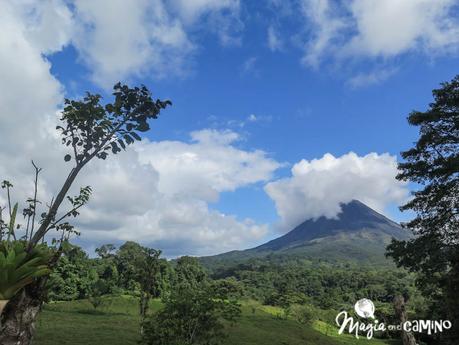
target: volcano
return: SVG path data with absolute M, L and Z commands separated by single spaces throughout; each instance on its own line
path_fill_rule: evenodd
M 388 262 L 384 254 L 387 246 L 393 238 L 400 240 L 406 240 L 412 237 L 410 232 L 404 229 L 397 223 L 377 212 L 358 200 L 354 200 L 345 204 L 341 204 L 341 212 L 334 218 L 321 217 L 317 219 L 308 219 L 284 235 L 254 248 L 238 251 L 233 251 L 213 256 L 200 258 L 204 265 L 213 265 L 220 262 L 235 261 L 244 261 L 251 258 L 261 258 L 269 255 L 286 256 L 297 258 L 320 259 L 331 261 L 345 261 L 364 262 L 372 264 L 384 264 Z

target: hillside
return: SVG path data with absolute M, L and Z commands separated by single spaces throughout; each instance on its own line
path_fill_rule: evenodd
M 201 260 L 204 265 L 211 267 L 230 261 L 239 262 L 254 258 L 260 258 L 268 256 L 284 256 L 314 259 L 322 259 L 330 261 L 349 261 L 361 263 L 382 264 L 387 264 L 388 260 L 384 256 L 385 248 L 392 238 L 401 240 L 410 238 L 410 233 L 396 223 L 357 200 L 354 200 L 346 204 L 342 204 L 342 210 L 336 219 L 321 217 L 317 219 L 308 219 L 284 235 L 254 248 L 240 251 L 233 251 L 214 256 L 202 257 Z
M 90 344 L 107 345 L 137 345 L 139 340 L 139 333 L 138 300 L 130 296 L 120 296 L 116 297 L 105 297 L 103 306 L 95 311 L 87 300 L 53 303 L 45 305 L 44 310 L 38 321 L 37 334 L 34 344 L 39 345 L 86 345 Z M 263 306 L 253 301 L 242 301 L 242 316 L 235 325 L 227 325 L 228 337 L 224 340 L 223 345 L 276 345 L 280 344 L 301 345 L 398 345 L 399 341 L 377 339 L 367 340 L 363 337 L 357 339 L 350 335 L 338 335 L 336 328 L 323 322 L 318 321 L 312 325 L 302 325 L 293 320 L 281 318 L 282 310 L 279 308 Z M 153 300 L 150 308 L 154 311 L 159 309 L 161 304 L 158 300 Z

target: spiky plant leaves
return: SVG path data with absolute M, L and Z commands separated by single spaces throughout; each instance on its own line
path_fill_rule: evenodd
M 0 243 L 0 300 L 9 300 L 27 285 L 32 283 L 35 279 L 50 273 L 50 270 L 47 265 L 50 254 L 43 246 L 34 248 L 30 253 L 26 253 L 26 244 L 18 241 L 7 243 Z
M 13 208 L 11 215 L 10 220 L 8 227 L 8 236 L 7 240 L 9 241 L 12 235 L 13 235 L 14 238 L 14 231 L 16 218 L 18 207 L 18 203 L 16 203 Z

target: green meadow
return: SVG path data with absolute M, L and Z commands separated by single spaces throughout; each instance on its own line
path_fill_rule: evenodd
M 46 305 L 38 321 L 35 345 L 106 345 L 131 345 L 138 344 L 139 334 L 138 300 L 131 296 L 121 296 L 119 297 L 106 297 L 102 306 L 95 310 L 87 300 L 81 300 L 66 302 L 54 302 Z M 319 320 L 310 325 L 303 325 L 284 316 L 281 308 L 264 306 L 254 301 L 243 301 L 242 306 L 242 314 L 238 322 L 232 325 L 226 324 L 228 336 L 224 341 L 224 345 L 351 345 L 355 344 L 362 345 L 370 344 L 377 345 L 389 344 L 396 345 L 400 343 L 395 340 L 384 340 L 376 339 L 368 340 L 363 337 L 357 339 L 350 335 L 339 335 L 336 328 L 326 322 Z M 154 312 L 161 308 L 161 302 L 153 299 L 150 310 Z

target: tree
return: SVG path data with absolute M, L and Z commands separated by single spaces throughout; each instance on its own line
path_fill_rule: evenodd
M 149 120 L 157 118 L 161 110 L 170 105 L 170 101 L 153 100 L 149 91 L 145 86 L 132 88 L 119 83 L 114 86 L 114 102 L 103 105 L 101 95 L 88 93 L 82 100 L 65 100 L 65 106 L 61 118 L 62 125 L 55 128 L 61 133 L 62 143 L 71 151 L 63 157 L 66 162 L 73 162 L 73 166 L 57 194 L 48 204 L 48 208 L 42 214 L 40 221 L 36 224 L 36 217 L 40 203 L 37 197 L 37 180 L 41 169 L 34 165 L 35 171 L 35 187 L 33 193 L 33 197 L 28 200 L 28 205 L 24 210 L 23 214 L 27 221 L 24 238 L 27 244 L 27 251 L 31 252 L 38 244 L 44 240 L 46 234 L 53 229 L 63 234 L 54 243 L 56 247 L 55 254 L 48 264 L 51 268 L 59 261 L 61 250 L 60 245 L 65 242 L 74 231 L 70 223 L 65 221 L 68 217 L 77 216 L 80 208 L 88 202 L 91 191 L 90 187 L 81 188 L 79 195 L 72 197 L 67 194 L 76 178 L 84 167 L 95 158 L 106 159 L 110 153 L 116 154 L 142 137 L 138 134 L 150 130 Z M 46 278 L 41 278 L 28 285 L 8 303 L 2 315 L 3 319 L 0 331 L 0 343 L 5 345 L 14 344 L 30 344 L 33 335 L 35 319 L 40 310 L 45 294 Z M 59 213 L 61 206 L 66 199 L 70 204 L 70 208 L 66 211 Z M 7 240 L 12 240 L 9 234 Z
M 134 292 L 140 292 L 140 286 L 137 280 L 137 271 L 136 262 L 142 260 L 142 246 L 135 242 L 131 241 L 127 241 L 121 246 L 116 253 L 115 259 L 117 267 L 120 277 L 120 286 L 125 289 Z
M 311 323 L 315 320 L 317 316 L 317 312 L 312 306 L 308 305 L 303 305 L 295 304 L 289 307 L 290 311 L 291 316 L 292 315 L 293 319 L 300 323 L 300 324 L 307 325 Z
M 98 277 L 98 278 L 104 282 L 105 288 L 104 294 L 112 294 L 116 293 L 120 291 L 119 285 L 119 274 L 116 262 L 115 246 L 111 244 L 106 244 L 108 245 L 103 245 L 94 251 L 99 255 L 99 258 L 95 259 L 94 262 Z
M 403 296 L 399 295 L 397 295 L 394 299 L 394 308 L 396 316 L 396 317 L 401 325 L 408 321 L 405 305 L 405 300 Z M 401 332 L 401 336 L 403 345 L 417 345 L 416 340 L 412 332 L 402 329 Z
M 177 287 L 195 289 L 201 286 L 206 283 L 208 278 L 204 269 L 199 262 L 197 258 L 192 257 L 188 256 L 182 256 L 177 260 L 175 270 L 175 274 L 174 285 Z
M 448 340 L 443 339 L 444 343 L 459 344 L 459 294 L 457 282 L 459 275 L 459 75 L 450 82 L 442 83 L 440 88 L 433 91 L 434 101 L 426 112 L 414 111 L 408 116 L 408 121 L 411 125 L 419 127 L 419 137 L 414 147 L 402 153 L 404 162 L 399 164 L 400 172 L 396 179 L 414 182 L 420 188 L 413 193 L 413 197 L 409 202 L 402 206 L 401 210 L 413 210 L 417 216 L 404 226 L 411 230 L 417 237 L 407 241 L 393 241 L 388 247 L 388 255 L 394 258 L 397 264 L 419 274 L 418 283 L 425 295 L 432 299 L 438 316 L 449 319 L 457 330 L 450 332 Z
M 74 245 L 68 244 L 63 247 L 63 254 L 54 268 L 49 277 L 48 284 L 48 299 L 53 300 L 71 300 L 84 298 L 88 296 L 92 285 L 98 280 L 98 274 L 92 262 L 84 250 Z
M 141 323 L 143 323 L 148 312 L 150 301 L 152 297 L 158 295 L 156 282 L 161 279 L 159 278 L 160 270 L 160 262 L 159 258 L 162 251 L 149 248 L 142 247 L 141 255 L 135 263 L 136 267 L 136 279 L 139 284 L 141 289 L 140 293 L 140 309 Z
M 129 241 L 120 247 L 116 254 L 111 254 L 116 248 L 112 245 L 103 245 L 95 251 L 106 260 L 114 261 L 119 275 L 118 286 L 130 291 L 134 291 L 140 295 L 139 304 L 139 313 L 141 317 L 141 325 L 147 315 L 151 298 L 158 297 L 167 289 L 168 282 L 170 279 L 170 266 L 166 260 L 160 258 L 162 251 L 144 247 L 135 242 Z
M 114 257 L 114 253 L 116 249 L 116 247 L 112 244 L 105 244 L 98 248 L 97 247 L 95 251 L 99 256 L 100 258 L 105 259 L 112 258 Z
M 89 292 L 88 299 L 92 306 L 96 309 L 103 304 L 103 295 L 107 293 L 108 288 L 106 282 L 102 279 L 97 279 L 90 287 Z
M 177 262 L 176 273 L 179 278 L 174 285 L 171 294 L 164 298 L 164 308 L 150 317 L 144 324 L 144 331 L 142 337 L 143 343 L 149 345 L 174 345 L 195 344 L 204 345 L 219 344 L 225 335 L 223 320 L 234 322 L 240 314 L 240 305 L 229 297 L 236 292 L 234 284 L 211 284 L 206 278 L 203 270 L 196 258 L 184 257 Z

